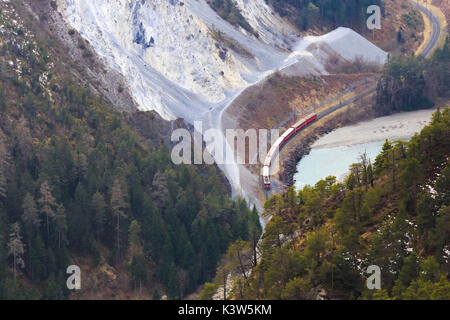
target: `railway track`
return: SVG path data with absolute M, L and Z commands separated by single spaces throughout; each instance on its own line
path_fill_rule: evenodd
M 425 14 L 430 20 L 432 28 L 431 36 L 428 42 L 419 54 L 424 57 L 428 57 L 436 45 L 439 39 L 441 30 L 439 22 L 436 16 L 427 8 L 420 4 L 410 0 L 413 6 Z M 373 85 L 361 93 L 326 110 L 322 112 L 317 114 L 317 120 L 324 118 L 340 109 L 349 105 L 359 100 L 372 94 L 376 91 L 376 85 Z M 264 195 L 267 200 L 274 190 L 280 192 L 280 189 L 277 183 L 272 179 L 272 186 L 271 190 L 264 189 Z M 285 145 L 286 145 L 290 142 L 288 140 Z

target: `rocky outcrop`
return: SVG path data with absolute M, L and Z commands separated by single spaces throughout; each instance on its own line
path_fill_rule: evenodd
M 264 0 L 238 0 L 235 4 L 255 33 L 251 33 L 239 26 L 232 25 L 220 17 L 205 0 L 169 1 L 165 0 L 141 1 L 118 0 L 114 1 L 57 0 L 57 8 L 68 24 L 78 31 L 107 63 L 124 77 L 140 110 L 155 110 L 164 118 L 170 120 L 181 117 L 190 122 L 201 119 L 212 110 L 219 112 L 246 87 L 259 81 L 277 69 L 301 75 L 326 74 L 324 64 L 331 54 L 350 59 L 362 54 L 366 59 L 382 63 L 386 57 L 385 53 L 351 29 L 340 28 L 322 36 L 300 38 L 292 26 L 278 16 Z M 219 43 L 218 39 L 226 39 L 225 43 Z
M 42 38 L 49 39 L 52 41 L 50 47 L 57 51 L 62 49 L 63 55 L 67 55 L 74 61 L 67 65 L 67 72 L 69 72 L 84 86 L 89 87 L 91 91 L 106 98 L 120 111 L 124 111 L 129 112 L 137 109 L 137 105 L 133 98 L 125 77 L 119 72 L 113 68 L 104 60 L 95 54 L 95 50 L 89 42 L 84 40 L 77 31 L 67 24 L 63 17 L 57 10 L 57 6 L 55 1 L 32 0 L 26 0 L 15 4 L 16 8 L 22 16 L 28 16 L 34 32 Z M 55 52 L 55 54 L 61 55 L 61 53 Z
M 277 30 L 290 30 L 289 26 L 283 26 L 283 22 L 275 16 L 268 16 L 269 8 L 262 0 L 251 1 L 251 13 L 246 13 L 261 35 L 259 39 L 255 36 L 222 20 L 204 0 L 169 1 L 165 0 L 141 1 L 66 0 L 57 2 L 58 9 L 68 24 L 78 31 L 93 46 L 95 51 L 112 67 L 125 77 L 140 110 L 156 110 L 163 118 L 171 120 L 182 116 L 190 122 L 199 118 L 217 104 L 226 101 L 230 92 L 234 92 L 247 85 L 250 76 L 255 72 L 262 72 L 272 68 L 286 55 L 287 43 L 293 42 L 289 37 Z M 232 40 L 234 48 L 225 49 L 218 43 L 214 34 L 218 33 Z M 264 23 L 253 17 L 265 16 Z M 244 11 L 250 9 L 242 3 Z M 250 55 L 242 55 L 247 51 Z

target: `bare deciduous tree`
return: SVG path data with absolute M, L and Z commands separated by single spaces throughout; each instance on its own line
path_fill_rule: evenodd
M 365 187 L 366 192 L 368 189 L 369 178 L 368 175 L 368 168 L 370 161 L 367 156 L 367 152 L 365 150 L 364 153 L 360 155 L 361 165 L 363 170 L 362 175 L 363 175 L 362 177 Z

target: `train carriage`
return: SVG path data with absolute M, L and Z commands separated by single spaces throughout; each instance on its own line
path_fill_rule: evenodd
M 264 188 L 270 188 L 270 178 L 269 180 L 270 172 L 270 167 L 268 166 L 264 166 L 263 169 L 263 180 Z
M 284 144 L 295 134 L 301 130 L 309 124 L 317 119 L 317 114 L 313 113 L 303 118 L 297 122 L 283 133 L 275 142 L 270 149 L 265 159 L 262 173 L 263 181 L 263 185 L 265 189 L 270 189 L 270 168 L 274 157 L 276 152 L 283 147 Z

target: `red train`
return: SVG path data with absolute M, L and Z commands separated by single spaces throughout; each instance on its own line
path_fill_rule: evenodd
M 264 163 L 262 174 L 263 180 L 263 185 L 265 189 L 270 189 L 270 169 L 272 161 L 278 150 L 282 148 L 285 143 L 294 135 L 301 130 L 310 123 L 317 119 L 317 114 L 313 113 L 303 118 L 296 123 L 284 132 L 274 143 L 266 156 Z

